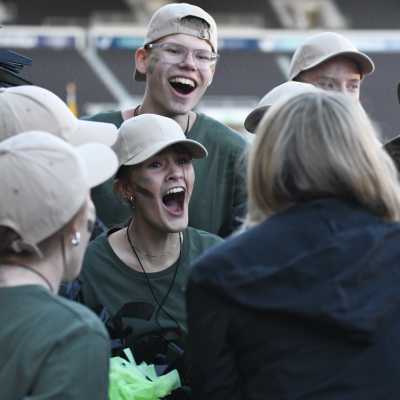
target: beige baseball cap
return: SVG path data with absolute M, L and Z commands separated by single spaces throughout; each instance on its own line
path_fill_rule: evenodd
M 293 80 L 302 72 L 310 69 L 328 60 L 338 56 L 345 56 L 355 61 L 359 66 L 363 76 L 372 73 L 375 68 L 373 61 L 365 54 L 361 52 L 346 38 L 338 33 L 330 32 L 323 32 L 310 37 L 301 45 L 297 48 L 292 58 L 289 70 L 289 80 Z
M 117 128 L 112 124 L 100 122 L 86 121 L 77 119 L 64 102 L 57 96 L 49 90 L 37 86 L 29 85 L 15 87 L 3 88 L 0 89 L 0 141 L 6 138 L 25 131 L 37 130 L 49 132 L 60 137 L 73 145 L 78 145 L 91 142 L 99 142 L 110 146 L 115 142 L 117 135 Z
M 208 41 L 214 52 L 218 52 L 217 26 L 213 17 L 201 8 L 197 6 L 186 3 L 170 3 L 158 9 L 153 15 L 148 25 L 144 42 L 144 46 L 154 42 L 166 36 L 176 34 L 187 34 Z M 196 29 L 181 23 L 182 18 L 190 16 L 195 17 L 205 21 L 208 25 L 208 29 Z M 145 75 L 136 70 L 134 78 L 138 81 L 146 80 Z
M 117 157 L 110 147 L 99 143 L 90 143 L 75 147 L 50 133 L 38 131 L 31 131 L 16 135 L 0 142 L 0 183 L 1 191 L 0 214 L 0 226 L 9 227 L 19 235 L 19 239 L 14 242 L 13 249 L 17 251 L 30 250 L 41 256 L 38 244 L 56 232 L 72 219 L 83 205 L 91 188 L 105 181 L 115 173 L 118 166 Z
M 247 131 L 254 133 L 260 121 L 267 110 L 271 106 L 278 101 L 287 98 L 306 92 L 316 92 L 321 90 L 311 84 L 305 83 L 292 81 L 288 81 L 275 87 L 266 94 L 262 98 L 253 110 L 249 113 L 244 122 L 244 125 Z
M 142 114 L 138 116 L 127 120 L 120 127 L 117 140 L 113 147 L 118 157 L 120 166 L 125 165 L 136 165 L 148 159 L 167 147 L 176 144 L 181 144 L 187 148 L 191 154 L 193 158 L 203 158 L 207 156 L 207 151 L 203 145 L 193 140 L 187 139 L 179 124 L 170 118 L 154 114 Z

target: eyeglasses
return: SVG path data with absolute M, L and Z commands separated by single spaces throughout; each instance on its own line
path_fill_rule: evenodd
M 164 61 L 172 64 L 176 64 L 184 62 L 187 59 L 188 53 L 191 53 L 195 64 L 199 69 L 205 69 L 213 65 L 217 62 L 218 56 L 216 53 L 208 50 L 201 49 L 197 49 L 191 50 L 181 45 L 173 43 L 152 43 L 144 46 L 147 49 L 159 49 Z

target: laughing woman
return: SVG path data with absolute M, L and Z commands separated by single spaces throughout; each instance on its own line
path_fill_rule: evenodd
M 94 310 L 109 316 L 109 326 L 113 320 L 114 336 L 120 338 L 129 332 L 126 344 L 134 347 L 136 358 L 152 361 L 148 351 L 157 352 L 157 347 L 149 339 L 149 334 L 175 330 L 181 333 L 186 331 L 186 317 L 184 295 L 189 266 L 205 249 L 223 240 L 216 236 L 188 226 L 188 207 L 195 179 L 191 158 L 204 158 L 208 153 L 200 143 L 187 139 L 179 125 L 169 118 L 151 114 L 144 114 L 127 121 L 122 125 L 114 148 L 120 161 L 120 167 L 116 175 L 115 184 L 116 192 L 132 206 L 132 217 L 125 226 L 112 229 L 91 242 L 85 257 L 81 278 L 84 303 Z

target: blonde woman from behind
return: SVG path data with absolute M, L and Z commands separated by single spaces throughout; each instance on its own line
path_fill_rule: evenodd
M 398 264 L 400 257 L 400 190 L 394 165 L 382 147 L 370 121 L 360 105 L 349 97 L 322 92 L 303 94 L 273 105 L 260 123 L 250 156 L 248 173 L 249 205 L 248 219 L 253 227 L 210 251 L 193 266 L 187 290 L 189 347 L 193 364 L 191 368 L 194 398 L 220 399 L 313 398 L 396 399 L 400 388 L 400 363 L 396 355 L 400 348 L 400 302 Z M 208 339 L 211 325 L 213 340 Z

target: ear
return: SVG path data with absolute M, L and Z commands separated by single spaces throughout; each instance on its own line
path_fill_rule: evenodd
M 130 183 L 126 182 L 126 180 L 124 179 L 115 179 L 114 182 L 113 186 L 114 192 L 118 193 L 124 201 L 130 202 L 130 199 L 135 197 L 135 190 L 134 186 Z
M 143 74 L 146 74 L 147 70 L 149 55 L 148 51 L 142 47 L 136 50 L 135 55 L 135 64 L 136 70 Z

